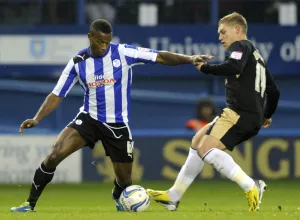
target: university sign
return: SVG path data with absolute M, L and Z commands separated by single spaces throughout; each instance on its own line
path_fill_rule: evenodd
M 22 33 L 27 33 L 26 35 L 4 28 L 0 30 L 0 45 L 1 49 L 0 54 L 0 65 L 5 65 L 2 74 L 9 74 L 13 71 L 22 74 L 41 74 L 41 72 L 48 76 L 52 74 L 56 76 L 58 67 L 62 70 L 72 56 L 76 55 L 78 51 L 88 46 L 88 41 L 87 36 L 88 26 L 76 27 L 66 27 L 62 29 L 55 27 L 30 29 Z M 143 27 L 123 25 L 114 25 L 114 36 L 112 41 L 116 43 L 126 43 L 157 50 L 166 50 L 190 55 L 195 54 L 210 54 L 215 56 L 214 62 L 220 62 L 224 60 L 225 52 L 218 39 L 217 27 L 208 25 L 201 25 L 175 26 L 169 25 L 153 27 Z M 248 33 L 248 37 L 256 46 L 267 63 L 271 72 L 275 75 L 286 75 L 299 74 L 300 64 L 300 26 L 290 27 L 282 27 L 275 25 L 250 25 Z M 192 66 L 186 65 L 171 68 L 160 65 L 154 67 L 136 67 L 141 69 L 137 71 L 137 75 L 177 75 L 194 76 L 199 74 Z M 11 44 L 18 48 L 18 53 L 12 50 Z M 130 33 L 139 33 L 138 35 L 128 34 Z

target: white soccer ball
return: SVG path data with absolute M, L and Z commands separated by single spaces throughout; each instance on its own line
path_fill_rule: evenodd
M 123 190 L 119 200 L 122 205 L 126 211 L 130 211 L 141 212 L 145 211 L 149 206 L 150 204 L 150 200 L 149 196 L 146 191 L 142 186 L 136 185 L 132 185 Z

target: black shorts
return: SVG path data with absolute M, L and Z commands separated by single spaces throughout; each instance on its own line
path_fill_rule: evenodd
M 256 135 L 257 135 L 262 125 L 261 121 L 259 116 L 255 114 L 243 113 L 239 114 L 229 108 L 225 108 L 221 114 L 212 122 L 210 127 L 207 131 L 206 134 L 214 137 L 221 141 L 225 145 L 228 150 L 233 151 L 234 147 L 242 142 L 247 140 Z
M 103 123 L 96 120 L 92 118 L 89 114 L 85 113 L 80 113 L 67 127 L 75 128 L 84 139 L 89 147 L 93 149 L 96 142 L 101 141 L 106 153 L 106 156 L 109 156 L 113 162 L 129 163 L 133 162 L 133 142 L 130 129 L 127 124 L 123 123 Z

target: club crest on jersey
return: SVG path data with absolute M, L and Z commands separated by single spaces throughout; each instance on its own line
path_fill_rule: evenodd
M 82 120 L 78 119 L 75 121 L 76 126 L 77 125 L 81 125 L 83 123 Z
M 118 67 L 122 64 L 121 63 L 119 59 L 114 59 L 113 62 L 113 66 L 117 68 Z

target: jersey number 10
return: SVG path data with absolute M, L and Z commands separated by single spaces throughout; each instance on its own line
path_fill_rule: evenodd
M 256 69 L 255 86 L 255 91 L 256 91 L 261 94 L 262 99 L 263 98 L 265 93 L 266 87 L 266 71 L 264 61 L 262 57 L 256 49 L 253 54 L 256 60 Z

